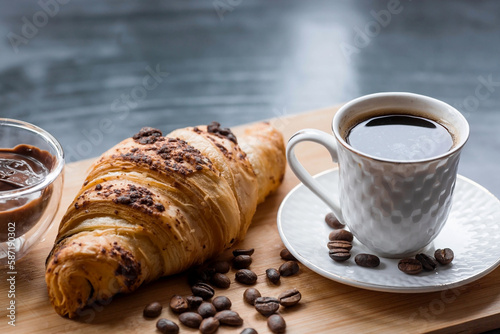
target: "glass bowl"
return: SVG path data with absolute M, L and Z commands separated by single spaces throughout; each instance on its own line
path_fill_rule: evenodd
M 51 226 L 59 205 L 63 188 L 64 155 L 61 145 L 53 136 L 41 128 L 25 122 L 11 119 L 0 118 L 0 182 L 2 187 L 0 191 L 0 265 L 11 265 L 28 253 L 33 246 L 42 241 L 45 235 Z M 10 181 L 19 179 L 13 176 L 18 167 L 16 158 L 20 155 L 11 155 L 11 152 L 19 153 L 22 148 L 22 154 L 27 153 L 35 162 L 42 163 L 45 167 L 45 173 L 39 178 L 27 178 L 32 181 L 22 185 L 11 186 Z M 26 170 L 32 167 L 22 167 Z M 24 174 L 20 174 L 22 179 Z

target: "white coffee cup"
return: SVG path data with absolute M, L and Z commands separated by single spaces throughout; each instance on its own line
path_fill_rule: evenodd
M 469 136 L 469 126 L 465 118 L 453 107 L 439 100 L 418 94 L 399 92 L 390 92 L 367 95 L 351 101 L 341 107 L 334 116 L 332 124 L 333 136 L 315 129 L 306 129 L 299 131 L 290 138 L 287 147 L 287 157 L 290 167 L 300 180 L 331 208 L 338 219 L 345 224 L 359 241 L 380 256 L 396 258 L 410 256 L 421 250 L 437 236 L 446 222 L 451 206 L 460 153 Z M 379 158 L 353 148 L 345 139 L 346 133 L 356 120 L 361 120 L 380 115 L 397 113 L 424 117 L 435 121 L 444 126 L 450 133 L 454 140 L 452 148 L 443 154 L 426 159 L 401 161 Z M 338 192 L 324 187 L 307 172 L 295 156 L 294 146 L 303 141 L 311 141 L 321 144 L 327 148 L 334 162 L 339 162 L 339 177 Z M 337 192 L 339 197 L 333 196 Z

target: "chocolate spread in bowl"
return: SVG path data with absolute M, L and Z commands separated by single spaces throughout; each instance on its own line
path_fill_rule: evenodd
M 42 182 L 56 164 L 56 158 L 48 152 L 30 145 L 19 145 L 14 148 L 8 149 L 4 148 L 0 149 L 0 195 L 7 195 L 8 192 L 32 187 Z M 15 222 L 16 229 L 15 234 L 16 238 L 28 232 L 38 221 L 43 214 L 49 202 L 50 196 L 52 192 L 52 184 L 47 187 L 21 196 L 16 196 L 14 193 L 6 198 L 0 198 L 0 242 L 4 242 L 8 240 L 8 223 Z

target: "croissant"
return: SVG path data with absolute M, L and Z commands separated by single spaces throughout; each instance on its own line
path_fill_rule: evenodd
M 103 154 L 92 166 L 82 188 L 62 219 L 54 246 L 47 259 L 45 276 L 50 300 L 58 315 L 74 318 L 87 306 L 97 301 L 109 300 L 115 294 L 132 292 L 141 285 L 167 275 L 178 273 L 215 256 L 244 238 L 257 206 L 266 196 L 277 188 L 283 179 L 286 161 L 283 135 L 266 122 L 249 126 L 238 139 L 228 128 L 222 128 L 215 121 L 211 125 L 178 129 L 164 137 L 158 129 L 144 128 L 136 135 L 123 141 Z

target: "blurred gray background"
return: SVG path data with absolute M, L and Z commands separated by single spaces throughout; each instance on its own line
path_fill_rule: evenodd
M 25 120 L 48 130 L 62 142 L 69 162 L 96 156 L 145 125 L 153 126 L 167 132 L 175 128 L 218 120 L 226 126 L 298 113 L 342 103 L 361 95 L 383 91 L 408 91 L 432 96 L 450 103 L 462 111 L 471 125 L 471 138 L 461 160 L 460 173 L 480 183 L 500 197 L 500 135 L 498 131 L 500 123 L 500 1 L 285 1 L 243 0 L 171 1 L 47 1 L 48 7 L 34 1 L 2 1 L 0 7 L 0 116 Z

